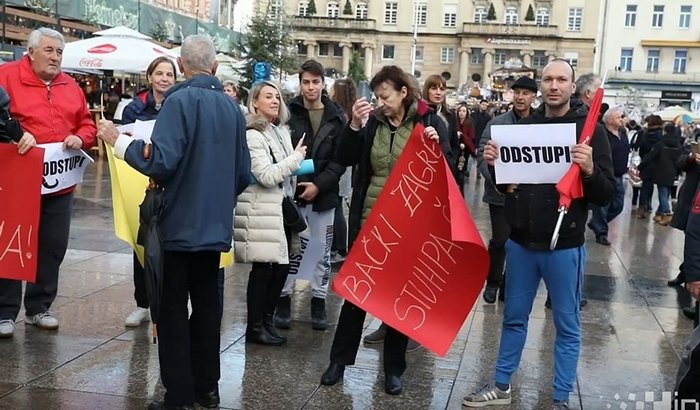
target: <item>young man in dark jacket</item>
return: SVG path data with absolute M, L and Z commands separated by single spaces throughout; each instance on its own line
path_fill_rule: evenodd
M 163 288 L 158 319 L 159 355 L 162 382 L 166 390 L 164 402 L 155 402 L 148 405 L 150 410 L 191 408 L 195 402 L 208 409 L 219 405 L 218 381 L 220 377 L 220 330 L 218 278 L 220 254 L 231 249 L 233 212 L 237 196 L 251 183 L 250 158 L 245 136 L 245 120 L 236 103 L 224 93 L 221 83 L 211 74 L 216 71 L 215 50 L 212 40 L 202 35 L 191 35 L 184 40 L 178 63 L 187 80 L 171 89 L 156 121 L 150 144 L 119 134 L 110 122 L 101 122 L 99 137 L 115 147 L 115 156 L 123 159 L 140 172 L 150 177 L 164 188 L 165 204 L 159 224 L 163 242 Z M 188 295 L 192 305 L 192 314 L 188 315 Z
M 307 221 L 312 240 L 319 241 L 324 245 L 323 257 L 316 263 L 311 282 L 312 293 L 311 306 L 312 329 L 325 330 L 327 326 L 325 303 L 331 273 L 330 252 L 333 240 L 334 212 L 340 202 L 339 191 L 339 181 L 346 168 L 334 160 L 338 135 L 344 130 L 345 122 L 342 110 L 327 97 L 322 95 L 324 84 L 324 70 L 321 64 L 312 59 L 302 64 L 299 76 L 300 84 L 300 94 L 289 103 L 290 118 L 288 122 L 292 138 L 292 142 L 295 146 L 303 138 L 307 147 L 306 159 L 312 159 L 314 163 L 314 174 L 298 177 L 297 192 L 297 199 L 302 205 L 301 210 Z M 289 277 L 278 302 L 275 317 L 276 326 L 285 329 L 289 328 L 291 323 L 291 293 L 296 279 Z
M 511 377 L 518 367 L 527 336 L 527 324 L 540 281 L 544 280 L 551 297 L 556 336 L 554 350 L 553 409 L 568 409 L 569 393 L 573 391 L 581 342 L 580 327 L 580 303 L 586 254 L 584 235 L 589 203 L 604 205 L 610 201 L 614 192 L 614 179 L 609 143 L 602 127 L 598 126 L 589 145 L 577 144 L 571 148 L 572 161 L 580 166 L 584 197 L 573 201 L 563 221 L 558 242 L 554 250 L 550 250 L 550 241 L 557 221 L 559 196 L 554 184 L 527 184 L 499 186 L 505 193 L 505 213 L 511 229 L 510 239 L 506 244 L 506 259 L 507 273 L 505 306 L 499 353 L 493 382 L 488 383 L 478 391 L 465 397 L 462 404 L 468 407 L 479 407 L 511 404 Z M 571 96 L 575 90 L 573 69 L 567 61 L 556 58 L 544 68 L 541 85 L 544 102 L 534 114 L 520 121 L 519 124 L 541 124 L 576 123 L 577 137 L 581 133 L 589 109 L 579 101 L 571 102 Z M 498 155 L 498 145 L 491 140 L 484 149 L 483 155 L 494 178 L 493 165 Z
M 485 179 L 483 201 L 489 205 L 489 210 L 492 236 L 489 242 L 488 248 L 490 259 L 489 273 L 487 279 L 486 287 L 483 293 L 484 300 L 488 303 L 494 303 L 500 287 L 499 300 L 504 301 L 504 281 L 503 273 L 505 261 L 505 244 L 510 232 L 510 228 L 506 219 L 504 209 L 505 196 L 496 189 L 495 181 L 491 179 L 488 167 L 483 157 L 483 151 L 487 143 L 491 138 L 491 125 L 510 125 L 515 124 L 521 119 L 530 115 L 537 92 L 537 82 L 526 75 L 516 81 L 511 87 L 514 91 L 513 104 L 513 109 L 503 114 L 498 116 L 488 123 L 479 141 L 477 160 L 478 171 Z

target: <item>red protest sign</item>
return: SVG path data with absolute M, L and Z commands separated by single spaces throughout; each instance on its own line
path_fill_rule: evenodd
M 2 171 L 0 175 L 0 201 L 2 205 L 0 213 L 0 278 L 35 282 L 36 278 L 38 240 L 40 213 L 44 150 L 36 147 L 24 155 L 19 155 L 15 144 L 0 144 L 0 161 Z
M 422 137 L 423 126 L 417 126 L 414 130 L 336 278 L 331 287 L 338 294 L 441 356 L 445 355 L 480 294 L 487 273 L 489 261 L 488 253 L 437 143 Z

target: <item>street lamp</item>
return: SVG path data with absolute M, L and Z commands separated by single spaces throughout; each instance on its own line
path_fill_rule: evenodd
M 198 26 L 199 8 L 199 0 L 197 0 L 196 5 L 196 21 L 195 30 L 195 34 L 198 34 Z
M 413 4 L 414 6 L 413 32 L 413 40 L 411 50 L 412 50 L 411 63 L 411 75 L 415 76 L 416 68 L 416 61 L 417 39 L 418 13 L 418 3 L 414 0 Z

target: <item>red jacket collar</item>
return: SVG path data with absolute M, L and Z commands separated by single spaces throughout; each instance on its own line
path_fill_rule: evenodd
M 29 55 L 25 55 L 19 62 L 19 71 L 20 81 L 25 85 L 46 87 L 46 83 L 36 75 L 31 66 Z M 70 78 L 67 74 L 61 72 L 51 81 L 50 85 L 64 84 L 68 82 Z

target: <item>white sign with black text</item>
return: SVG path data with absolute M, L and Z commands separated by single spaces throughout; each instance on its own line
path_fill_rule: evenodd
M 59 143 L 39 144 L 37 145 L 45 149 L 44 156 L 42 190 L 42 194 L 48 194 L 60 191 L 75 185 L 83 181 L 84 172 L 89 164 L 94 160 L 82 150 L 63 150 L 63 143 Z
M 570 167 L 572 163 L 571 149 L 576 143 L 576 124 L 572 123 L 564 124 L 533 124 L 511 125 L 497 125 L 491 126 L 491 137 L 498 145 L 499 155 L 494 165 L 497 184 L 555 184 L 560 180 Z

